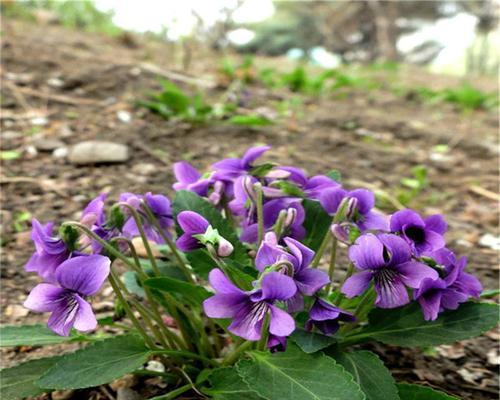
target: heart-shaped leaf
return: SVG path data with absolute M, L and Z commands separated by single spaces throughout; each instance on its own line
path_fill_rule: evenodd
M 261 396 L 269 400 L 352 400 L 363 400 L 365 397 L 360 388 L 349 373 L 333 359 L 321 353 L 311 354 L 306 354 L 293 344 L 289 344 L 286 352 L 273 354 L 255 351 L 250 353 L 252 360 L 242 360 L 236 365 L 239 374 L 247 384 Z
M 211 387 L 203 390 L 203 392 L 207 394 L 216 400 L 238 400 L 242 399 L 249 400 L 262 400 L 262 398 L 246 384 L 238 374 L 234 367 L 225 367 L 214 370 L 208 378 L 211 385 Z
M 38 324 L 36 325 L 8 326 L 0 327 L 0 347 L 27 346 L 32 346 L 56 344 L 76 340 L 80 337 L 83 338 L 83 334 L 79 336 L 75 335 L 71 335 L 67 337 L 57 335 L 44 325 Z
M 432 389 L 432 388 L 414 384 L 400 383 L 402 384 L 397 384 L 399 395 L 401 400 L 459 400 L 457 397 L 449 395 L 443 392 Z
M 35 396 L 46 391 L 34 383 L 61 358 L 59 355 L 58 357 L 54 357 L 31 360 L 13 367 L 0 370 L 0 391 L 2 399 L 7 400 L 21 399 L 30 396 Z
M 354 378 L 358 383 L 365 394 L 367 400 L 399 400 L 398 392 L 393 378 L 390 372 L 376 354 L 369 351 L 356 351 L 354 352 L 336 352 L 333 356 L 337 362 L 341 364 Z
M 298 327 L 289 338 L 296 343 L 305 353 L 314 353 L 335 343 L 337 341 L 332 337 L 317 333 L 307 331 Z
M 434 346 L 474 337 L 493 328 L 498 324 L 499 316 L 499 309 L 497 304 L 469 302 L 463 304 L 456 310 L 443 312 L 435 321 L 424 321 L 419 303 L 413 303 L 407 306 L 392 310 L 382 309 L 373 309 L 369 315 L 369 323 L 365 329 L 360 332 L 346 338 L 346 342 L 350 343 L 372 338 L 387 344 L 403 346 Z
M 114 380 L 141 367 L 150 355 L 150 351 L 139 336 L 133 335 L 124 335 L 97 342 L 75 352 L 62 356 L 59 361 L 42 376 L 37 383 L 40 387 L 55 389 L 77 389 L 97 386 Z

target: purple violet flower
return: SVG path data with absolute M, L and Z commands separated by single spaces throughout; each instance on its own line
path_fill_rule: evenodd
M 296 295 L 296 286 L 291 278 L 278 272 L 269 272 L 262 279 L 261 288 L 246 292 L 237 287 L 218 269 L 213 269 L 209 275 L 209 282 L 217 293 L 204 301 L 203 305 L 206 315 L 211 318 L 231 318 L 232 322 L 227 329 L 232 333 L 249 341 L 258 341 L 261 337 L 263 325 L 266 315 L 269 315 L 269 333 L 280 338 L 288 336 L 295 330 L 295 320 L 287 313 L 273 304 L 277 301 L 285 301 Z
M 31 237 L 35 245 L 36 250 L 25 265 L 25 270 L 29 272 L 37 272 L 42 279 L 47 282 L 53 282 L 55 279 L 55 271 L 60 265 L 72 255 L 61 238 L 52 236 L 53 227 L 54 223 L 50 222 L 43 226 L 36 219 L 32 219 L 32 230 Z
M 309 318 L 305 325 L 305 328 L 310 331 L 314 326 L 326 335 L 332 335 L 337 332 L 340 326 L 339 322 L 355 322 L 356 318 L 354 315 L 335 306 L 317 297 L 309 313 Z
M 440 265 L 444 266 L 444 276 L 435 280 L 428 278 L 424 279 L 419 288 L 414 292 L 414 297 L 420 304 L 425 320 L 435 320 L 440 312 L 447 310 L 454 310 L 458 308 L 460 303 L 467 301 L 469 297 L 479 298 L 482 291 L 482 286 L 478 280 L 470 274 L 464 272 L 467 262 L 466 256 L 456 260 L 455 256 L 450 250 L 443 248 L 433 253 L 432 256 Z
M 211 179 L 201 177 L 201 175 L 192 165 L 185 161 L 174 163 L 173 170 L 174 168 L 174 174 L 177 180 L 177 182 L 173 184 L 173 189 L 177 191 L 182 190 L 186 190 L 191 191 L 196 193 L 200 196 L 207 196 L 208 189 L 211 183 L 212 183 Z
M 291 277 L 297 287 L 297 293 L 287 301 L 287 308 L 289 312 L 296 312 L 302 310 L 304 306 L 303 295 L 312 296 L 325 285 L 329 283 L 329 276 L 323 271 L 309 267 L 315 253 L 310 249 L 299 242 L 291 238 L 284 238 L 284 242 L 287 247 L 280 246 L 274 232 L 268 232 L 257 253 L 255 261 L 256 268 L 262 273 L 267 267 L 274 266 L 281 272 Z
M 338 187 L 327 189 L 322 192 L 319 199 L 326 212 L 333 216 L 337 212 L 340 205 L 345 198 L 351 199 L 351 205 L 353 209 L 349 211 L 349 219 L 357 225 L 359 229 L 363 232 L 367 230 L 377 230 L 388 231 L 389 227 L 388 218 L 382 214 L 372 210 L 375 205 L 375 198 L 374 193 L 366 189 L 356 189 L 351 191 L 347 191 L 339 186 Z
M 267 347 L 271 352 L 272 353 L 279 352 L 283 352 L 286 350 L 287 344 L 287 339 L 286 337 L 282 337 L 271 334 L 269 334 L 267 345 Z
M 273 170 L 285 171 L 289 173 L 289 175 L 287 179 L 297 185 L 305 194 L 306 198 L 313 199 L 319 199 L 322 192 L 326 190 L 340 187 L 340 184 L 329 177 L 325 175 L 318 175 L 308 178 L 304 170 L 291 166 L 280 166 Z
M 56 269 L 55 276 L 57 284 L 41 283 L 34 287 L 24 303 L 25 308 L 38 312 L 53 312 L 48 321 L 48 327 L 61 336 L 68 336 L 72 327 L 80 331 L 86 332 L 96 329 L 97 321 L 90 305 L 84 298 L 97 293 L 108 276 L 110 269 L 110 260 L 106 257 L 100 255 L 76 256 L 64 262 Z
M 91 228 L 95 226 L 100 227 L 105 223 L 105 216 L 104 209 L 105 201 L 107 197 L 108 193 L 101 193 L 101 194 L 88 203 L 88 204 L 82 212 L 80 219 L 81 223 Z
M 438 214 L 432 215 L 424 219 L 416 212 L 410 209 L 406 209 L 397 212 L 392 215 L 390 221 L 390 231 L 400 234 L 410 245 L 416 254 L 418 256 L 438 250 L 446 245 L 443 236 L 447 229 L 447 225 L 443 217 Z
M 184 233 L 180 236 L 179 236 L 176 242 L 176 246 L 183 252 L 188 252 L 205 247 L 194 235 L 204 234 L 210 225 L 206 219 L 194 211 L 181 211 L 177 217 L 177 221 Z
M 253 167 L 253 164 L 260 156 L 271 148 L 270 146 L 258 146 L 249 148 L 245 153 L 242 158 L 230 158 L 224 159 L 212 165 L 212 168 L 216 171 L 213 177 L 223 181 L 232 181 L 236 178 L 242 175 L 246 175 Z
M 373 279 L 377 296 L 375 305 L 381 308 L 395 308 L 407 304 L 409 300 L 406 286 L 413 288 L 419 288 L 424 278 L 438 279 L 438 273 L 433 269 L 422 263 L 411 260 L 411 250 L 408 244 L 401 238 L 392 234 L 380 234 L 376 236 L 372 234 L 364 234 L 357 239 L 354 245 L 349 248 L 349 258 L 360 271 L 347 279 L 341 289 L 348 298 L 358 296 L 367 290 Z
M 148 191 L 144 196 L 131 193 L 122 193 L 120 196 L 120 201 L 125 202 L 135 208 L 141 213 L 141 201 L 145 202 L 151 210 L 153 214 L 156 218 L 164 234 L 170 236 L 170 229 L 173 225 L 173 218 L 170 200 L 165 196 L 158 194 L 155 195 Z M 148 222 L 146 218 L 143 218 L 143 223 L 146 236 L 148 239 L 158 244 L 164 244 L 165 242 L 155 227 Z M 125 223 L 122 229 L 125 236 L 131 238 L 139 236 L 139 231 L 134 218 L 130 217 Z

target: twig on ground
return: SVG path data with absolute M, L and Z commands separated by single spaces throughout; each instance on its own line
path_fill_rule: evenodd
M 487 198 L 493 200 L 497 202 L 500 202 L 500 195 L 487 189 L 481 187 L 476 185 L 472 185 L 468 187 L 468 190 L 474 193 Z

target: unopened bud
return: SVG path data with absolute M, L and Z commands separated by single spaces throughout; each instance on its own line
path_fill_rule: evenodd
M 220 257 L 227 257 L 232 254 L 233 250 L 233 246 L 229 241 L 222 237 L 219 237 L 218 243 L 217 254 Z
M 358 199 L 354 197 L 350 197 L 348 201 L 347 206 L 346 214 L 345 214 L 347 219 L 350 220 L 354 218 L 357 212 L 358 208 L 358 203 L 359 205 Z
M 285 179 L 289 177 L 291 172 L 280 169 L 273 169 L 266 174 L 266 178 L 275 179 Z
M 280 189 L 266 186 L 262 188 L 263 194 L 266 198 L 280 198 L 285 196 L 285 193 Z
M 224 183 L 221 181 L 216 181 L 214 184 L 213 188 L 214 188 L 213 192 L 210 194 L 208 198 L 210 202 L 214 205 L 218 205 L 219 204 L 221 199 L 224 192 Z
M 284 227 L 287 228 L 289 227 L 295 222 L 297 214 L 297 210 L 294 208 L 289 208 L 287 211 L 287 213 L 284 222 Z
M 339 224 L 332 224 L 330 228 L 330 230 L 333 236 L 337 239 L 342 242 L 347 242 L 349 241 L 349 237 L 348 233 L 344 227 L 343 227 Z

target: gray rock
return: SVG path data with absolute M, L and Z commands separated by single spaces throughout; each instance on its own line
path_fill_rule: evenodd
M 65 146 L 64 142 L 61 141 L 56 139 L 46 138 L 41 138 L 34 140 L 33 144 L 39 152 L 51 152 L 56 149 Z
M 68 156 L 69 161 L 73 164 L 80 165 L 103 163 L 122 163 L 127 161 L 129 157 L 129 151 L 127 146 L 122 144 L 102 141 L 85 141 L 77 144 L 70 148 Z

